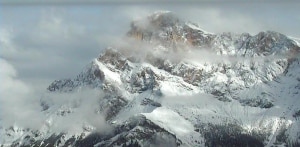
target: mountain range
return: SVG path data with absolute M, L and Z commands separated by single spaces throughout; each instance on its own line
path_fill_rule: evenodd
M 129 30 L 125 36 L 110 47 L 103 49 L 101 53 L 87 65 L 83 71 L 73 78 L 56 80 L 50 84 L 40 101 L 42 113 L 47 117 L 43 126 L 36 130 L 13 126 L 9 128 L 0 128 L 1 146 L 147 146 L 231 146 L 300 146 L 300 45 L 299 40 L 274 31 L 261 32 L 255 35 L 247 33 L 238 34 L 229 32 L 217 34 L 205 31 L 196 24 L 179 19 L 174 13 L 167 11 L 158 11 L 146 17 L 132 22 Z M 69 127 L 75 123 L 75 127 Z

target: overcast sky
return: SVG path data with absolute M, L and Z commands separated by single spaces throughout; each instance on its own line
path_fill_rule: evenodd
M 178 1 L 174 2 L 166 1 L 160 3 L 159 1 L 153 2 L 146 1 L 140 2 L 128 0 L 124 2 L 116 1 L 103 1 L 99 2 L 93 1 L 68 1 L 64 3 L 57 1 L 48 1 L 40 2 L 32 0 L 30 3 L 20 3 L 13 1 L 0 1 L 0 54 L 1 62 L 5 63 L 9 68 L 13 68 L 14 74 L 7 75 L 22 82 L 26 85 L 34 89 L 45 89 L 50 82 L 56 79 L 69 78 L 76 76 L 93 58 L 97 57 L 101 50 L 113 43 L 118 38 L 122 37 L 129 29 L 130 21 L 146 16 L 157 10 L 170 10 L 184 20 L 194 22 L 198 24 L 205 30 L 213 33 L 228 32 L 235 32 L 237 33 L 248 32 L 254 35 L 260 31 L 273 30 L 291 36 L 300 38 L 300 3 L 296 1 L 267 1 L 263 2 L 259 1 L 225 1 L 219 2 L 218 0 L 210 1 L 192 1 L 184 2 Z M 0 70 L 6 70 L 3 66 Z

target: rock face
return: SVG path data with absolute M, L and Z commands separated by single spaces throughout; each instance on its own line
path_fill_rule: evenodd
M 136 38 L 138 40 L 151 41 L 156 42 L 165 46 L 171 47 L 172 49 L 176 49 L 187 45 L 192 46 L 208 46 L 214 36 L 203 31 L 199 29 L 197 25 L 190 23 L 186 23 L 178 19 L 173 13 L 169 12 L 157 12 L 143 20 L 137 21 L 132 22 L 131 26 L 131 30 L 127 34 L 128 36 Z
M 123 48 L 107 48 L 87 66 L 85 70 L 73 79 L 56 80 L 47 88 L 50 93 L 80 93 L 84 87 L 103 91 L 104 95 L 99 99 L 96 112 L 105 114 L 105 121 L 114 129 L 110 134 L 98 134 L 93 132 L 93 124 L 83 125 L 84 131 L 73 132 L 50 133 L 51 127 L 45 130 L 19 130 L 24 135 L 11 142 L 4 142 L 1 144 L 21 145 L 25 146 L 29 145 L 86 146 L 191 146 L 264 146 L 280 145 L 295 146 L 300 145 L 300 122 L 297 115 L 300 110 L 300 78 L 299 74 L 300 70 L 299 55 L 300 48 L 295 41 L 282 34 L 271 31 L 261 32 L 253 36 L 247 33 L 239 34 L 228 33 L 216 34 L 208 33 L 192 23 L 180 20 L 172 12 L 157 12 L 144 19 L 132 22 L 131 27 L 127 35 L 135 43 Z M 77 114 L 77 106 L 72 106 L 67 109 L 50 104 L 47 100 L 41 99 L 44 113 L 50 116 L 66 117 L 69 113 Z M 17 134 L 18 130 L 9 128 L 0 130 L 6 135 L 11 134 Z M 138 43 L 138 49 L 130 49 L 135 47 Z M 52 120 L 51 124 L 55 124 L 55 120 Z

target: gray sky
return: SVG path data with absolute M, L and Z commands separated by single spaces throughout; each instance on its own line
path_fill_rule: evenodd
M 58 1 L 49 1 L 39 2 L 34 0 L 21 3 L 14 1 L 8 1 L 2 0 L 0 4 L 0 58 L 15 69 L 17 75 L 12 77 L 21 81 L 31 88 L 39 89 L 45 89 L 50 82 L 56 79 L 75 77 L 93 58 L 97 57 L 101 50 L 113 43 L 116 39 L 125 35 L 129 28 L 131 20 L 140 18 L 148 15 L 157 10 L 170 10 L 184 20 L 193 22 L 199 24 L 204 30 L 215 33 L 226 32 L 235 32 L 237 33 L 248 32 L 254 35 L 261 31 L 271 30 L 295 37 L 300 38 L 300 2 L 294 1 L 242 1 L 221 1 L 216 0 L 212 1 L 205 0 L 201 1 L 195 1 L 191 0 L 187 2 L 177 1 L 173 2 L 169 1 L 160 2 L 146 1 L 139 2 L 130 0 L 121 3 L 120 1 L 104 1 L 98 2 L 90 0 L 88 2 L 80 1 L 66 1 L 62 3 Z M 7 70 L 1 66 L 2 70 Z

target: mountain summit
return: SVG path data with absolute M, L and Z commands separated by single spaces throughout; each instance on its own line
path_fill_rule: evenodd
M 77 77 L 55 81 L 49 85 L 47 95 L 41 99 L 41 105 L 45 114 L 48 118 L 43 129 L 37 130 L 18 128 L 1 128 L 2 145 L 29 146 L 132 146 L 271 146 L 277 145 L 296 146 L 300 144 L 300 98 L 300 66 L 299 53 L 300 49 L 296 41 L 282 34 L 271 31 L 261 32 L 254 36 L 247 33 L 239 34 L 229 33 L 213 34 L 205 31 L 195 24 L 182 21 L 171 12 L 159 11 L 145 18 L 133 22 L 125 40 L 119 44 L 118 48 L 108 47 L 85 68 Z M 102 93 L 96 95 L 96 101 L 87 106 L 93 108 L 90 113 L 93 118 L 75 120 L 78 125 L 75 130 L 65 129 L 60 132 L 54 129 L 58 122 L 77 116 L 83 112 L 91 109 L 81 109 L 92 97 L 90 90 Z M 61 103 L 57 103 L 57 95 L 63 95 L 67 96 L 71 94 L 79 95 L 76 99 L 70 98 Z M 110 129 L 103 132 L 103 126 Z M 103 121 L 95 121 L 103 117 Z M 105 125 L 99 126 L 100 122 Z M 76 122 L 69 122 L 71 125 Z
M 147 17 L 147 18 L 131 22 L 131 28 L 127 35 L 135 38 L 139 40 L 152 41 L 171 45 L 182 43 L 185 45 L 205 45 L 209 43 L 209 41 L 213 35 L 202 30 L 195 24 L 189 23 L 190 22 L 185 22 L 176 17 L 176 15 L 171 12 L 159 11 Z M 177 46 L 172 46 L 175 47 Z

